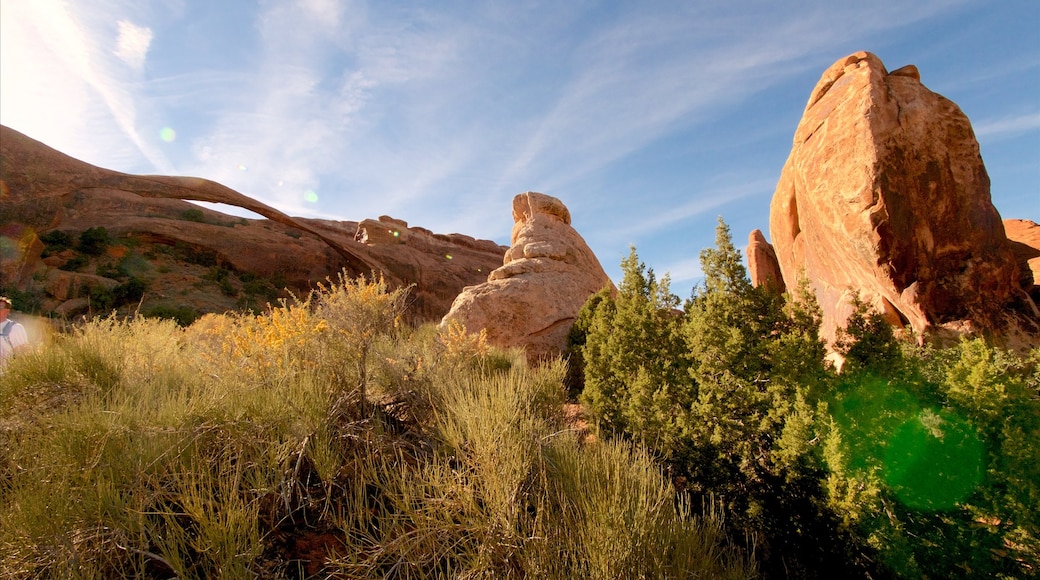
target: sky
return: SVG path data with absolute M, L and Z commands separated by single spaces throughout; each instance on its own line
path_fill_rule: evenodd
M 698 253 L 713 244 L 718 216 L 727 221 L 738 249 L 756 227 L 768 234 L 769 204 L 806 102 L 822 73 L 839 58 L 863 49 L 877 54 L 890 70 L 915 63 L 926 86 L 957 103 L 973 123 L 992 184 L 992 199 L 1001 216 L 1040 220 L 1040 4 L 1037 0 L 715 1 L 631 2 L 260 0 L 4 0 L 0 6 L 0 122 L 85 162 L 126 173 L 207 177 L 294 216 L 357 221 L 386 214 L 439 233 L 459 232 L 509 245 L 512 197 L 535 190 L 560 198 L 570 209 L 574 224 L 615 282 L 631 246 L 657 275 L 670 274 L 673 292 L 685 297 L 701 277 Z

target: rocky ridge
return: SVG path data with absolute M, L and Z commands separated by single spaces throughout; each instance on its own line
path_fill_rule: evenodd
M 217 183 L 200 178 L 126 175 L 78 161 L 7 127 L 0 127 L 0 198 L 0 233 L 6 238 L 0 272 L 4 286 L 38 296 L 41 312 L 67 316 L 85 312 L 91 291 L 116 288 L 122 281 L 113 272 L 143 280 L 148 285 L 137 308 L 190 306 L 200 313 L 238 308 L 247 303 L 259 306 L 277 296 L 283 286 L 300 293 L 344 270 L 351 275 L 380 273 L 393 285 L 413 285 L 411 313 L 419 319 L 439 320 L 462 288 L 479 282 L 500 263 L 506 247 L 460 234 L 436 234 L 387 216 L 360 222 L 295 218 Z M 67 249 L 49 254 L 41 238 L 59 231 L 74 237 L 91 228 L 104 228 L 112 240 L 105 253 L 77 266 L 77 252 Z M 239 218 L 193 204 L 187 200 L 211 202 L 247 209 L 267 219 Z M 258 286 L 258 279 L 266 283 L 263 293 L 247 293 Z M 359 226 L 371 233 L 365 240 L 359 239 Z M 397 237 L 379 236 L 379 231 L 397 231 Z

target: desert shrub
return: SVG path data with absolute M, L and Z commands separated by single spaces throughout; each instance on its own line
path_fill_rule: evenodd
M 191 208 L 193 209 L 188 209 L 181 212 L 179 217 L 183 220 L 202 223 L 205 222 L 205 218 L 204 213 L 201 209 L 195 208 Z
M 130 276 L 129 279 L 117 286 L 113 290 L 113 297 L 116 305 L 132 304 L 141 300 L 148 287 L 146 282 L 136 277 Z
M 1032 576 L 1040 567 L 1040 546 L 1036 497 L 1040 499 L 1040 446 L 1034 444 L 1040 434 L 1040 406 L 1032 379 L 1036 361 L 993 346 L 980 339 L 965 339 L 951 348 L 919 347 L 895 343 L 889 329 L 879 326 L 878 316 L 859 309 L 854 317 L 864 319 L 850 326 L 844 339 L 847 349 L 858 344 L 877 344 L 878 348 L 860 350 L 850 370 L 842 375 L 830 399 L 829 428 L 822 430 L 827 468 L 828 502 L 843 516 L 846 527 L 871 546 L 888 569 L 901 577 L 948 576 L 955 571 L 968 571 L 980 577 L 1010 578 Z
M 585 385 L 582 397 L 603 433 L 646 443 L 664 462 L 675 481 L 700 498 L 715 497 L 722 503 L 731 537 L 753 534 L 766 577 L 1030 577 L 1040 569 L 1040 544 L 1037 533 L 1040 463 L 1039 350 L 1025 356 L 994 347 L 981 339 L 966 340 L 954 348 L 918 347 L 897 340 L 890 326 L 860 302 L 833 348 L 845 361 L 840 373 L 826 363 L 824 347 L 818 337 L 820 313 L 805 284 L 784 298 L 751 285 L 726 227 L 720 222 L 715 247 L 700 254 L 704 279 L 680 314 L 674 314 L 668 293 L 633 252 L 622 264 L 625 276 L 616 297 L 604 292 L 591 299 L 579 317 Z
M 268 301 L 275 301 L 279 296 L 279 290 L 269 280 L 258 278 L 254 276 L 247 276 L 244 272 L 240 277 L 242 284 L 242 293 L 248 296 L 253 296 L 262 298 Z
M 104 227 L 91 227 L 81 233 L 78 239 L 77 249 L 84 254 L 94 256 L 98 256 L 105 252 L 112 241 L 107 231 Z
M 72 247 L 74 242 L 73 237 L 67 232 L 59 230 L 52 230 L 39 236 L 41 242 L 45 244 L 44 256 L 55 254 Z
M 97 318 L 57 337 L 49 347 L 18 357 L 7 369 L 0 393 L 0 569 L 15 577 L 292 577 L 321 576 L 371 578 L 494 577 L 638 577 L 748 577 L 753 571 L 739 552 L 728 549 L 716 515 L 691 515 L 646 454 L 633 447 L 580 442 L 560 420 L 563 365 L 528 368 L 522 353 L 497 351 L 475 337 L 448 337 L 431 327 L 414 329 L 396 324 L 404 295 L 379 281 L 341 279 L 304 298 L 287 301 L 264 315 L 206 315 L 184 330 L 170 320 Z M 601 569 L 583 563 L 605 537 L 633 538 L 625 563 Z M 571 532 L 585 527 L 605 531 L 572 538 Z
M 109 262 L 102 264 L 98 264 L 95 270 L 95 274 L 99 276 L 115 279 L 125 278 L 129 275 L 125 268 L 123 268 L 117 263 Z
M 76 272 L 88 264 L 89 262 L 88 258 L 82 254 L 76 254 L 59 267 L 60 270 Z
M 195 320 L 199 318 L 199 314 L 194 308 L 187 306 L 155 305 L 146 309 L 141 313 L 143 317 L 152 318 L 168 319 L 175 321 L 180 327 L 186 327 L 192 324 Z
M 21 290 L 13 285 L 0 284 L 0 295 L 6 296 L 12 300 L 14 310 L 26 313 L 38 312 L 41 309 L 43 291 L 34 289 Z

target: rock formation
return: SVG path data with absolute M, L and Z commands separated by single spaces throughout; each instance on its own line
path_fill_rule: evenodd
M 781 294 L 786 291 L 780 268 L 774 248 L 765 238 L 761 230 L 755 229 L 749 236 L 749 241 L 745 253 L 748 263 L 748 270 L 751 281 L 754 286 L 766 286 Z
M 1011 243 L 1011 247 L 1020 268 L 1020 283 L 1035 304 L 1040 304 L 1040 225 L 1030 220 L 1018 219 L 1006 219 L 1003 223 L 1007 237 Z
M 458 234 L 436 234 L 386 216 L 360 222 L 399 232 L 390 244 L 388 236 L 373 235 L 365 242 L 357 240 L 358 222 L 294 218 L 215 182 L 199 178 L 129 175 L 107 170 L 76 160 L 9 128 L 0 126 L 0 236 L 4 253 L 0 271 L 2 285 L 40 294 L 42 312 L 69 313 L 73 306 L 61 304 L 77 299 L 77 288 L 112 286 L 117 281 L 100 282 L 91 263 L 73 276 L 58 271 L 70 268 L 71 251 L 43 257 L 39 235 L 62 231 L 74 237 L 91 227 L 103 227 L 129 255 L 101 257 L 93 261 L 120 265 L 148 283 L 142 308 L 191 306 L 200 313 L 235 309 L 243 297 L 237 288 L 205 280 L 211 268 L 222 268 L 248 281 L 257 276 L 300 293 L 345 269 L 352 275 L 380 273 L 393 285 L 413 285 L 410 313 L 420 320 L 440 320 L 463 287 L 484 281 L 488 272 L 500 265 L 506 247 Z M 246 209 L 269 219 L 243 219 L 192 204 L 184 200 L 213 202 Z
M 1019 293 L 1019 268 L 1009 246 L 1001 219 L 991 202 L 988 177 L 969 120 L 954 103 L 922 86 L 917 69 L 911 65 L 888 73 L 880 60 L 871 53 L 859 52 L 838 61 L 825 72 L 809 98 L 771 204 L 770 232 L 786 287 L 796 287 L 799 277 L 808 277 L 824 314 L 822 334 L 830 342 L 849 314 L 854 293 L 879 310 L 895 326 L 910 326 L 920 337 L 937 325 L 966 322 L 978 328 L 992 327 Z
M 486 329 L 489 342 L 500 347 L 525 347 L 529 360 L 535 361 L 561 354 L 566 349 L 566 338 L 578 312 L 590 296 L 612 283 L 582 237 L 571 226 L 570 212 L 559 199 L 539 193 L 527 192 L 516 196 L 512 203 L 514 224 L 510 247 L 505 256 L 503 265 L 491 272 L 485 283 L 467 288 L 458 296 L 442 322 L 442 326 L 455 319 L 473 333 Z

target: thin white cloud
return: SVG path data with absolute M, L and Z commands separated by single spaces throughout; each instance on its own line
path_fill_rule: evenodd
M 262 57 L 254 74 L 244 82 L 234 103 L 223 103 L 211 130 L 193 141 L 197 164 L 190 169 L 293 213 L 306 215 L 327 214 L 332 203 L 355 216 L 393 212 L 395 206 L 413 199 L 466 162 L 467 154 L 445 139 L 441 148 L 425 150 L 420 145 L 433 137 L 422 135 L 423 122 L 430 123 L 430 116 L 407 125 L 411 116 L 424 116 L 423 101 L 408 99 L 408 86 L 429 82 L 457 51 L 454 38 L 416 31 L 399 23 L 368 22 L 365 9 L 342 8 L 337 2 L 306 2 L 307 11 L 296 10 L 297 2 L 270 3 L 256 18 L 261 45 L 256 49 Z M 316 20 L 339 22 L 337 27 L 314 29 Z M 305 200 L 308 191 L 317 194 L 317 203 Z M 396 105 L 391 112 L 381 100 L 389 99 Z M 387 137 L 390 132 L 401 134 L 400 142 Z M 430 103 L 442 98 L 431 90 Z
M 119 20 L 117 23 L 118 27 L 117 48 L 114 54 L 133 69 L 139 71 L 143 69 L 153 34 L 150 28 L 136 25 L 128 20 Z
M 134 79 L 118 71 L 116 53 L 109 48 L 118 45 L 115 31 L 103 24 L 116 22 L 109 5 L 73 5 L 57 0 L 34 0 L 30 2 L 6 2 L 2 4 L 0 66 L 0 121 L 81 159 L 109 166 L 140 167 L 142 157 L 153 171 L 173 172 L 172 166 L 158 149 L 140 136 L 136 128 L 138 97 L 133 93 Z
M 736 182 L 722 186 L 708 187 L 686 197 L 688 201 L 674 206 L 662 207 L 659 212 L 630 223 L 627 227 L 621 229 L 618 233 L 631 234 L 642 232 L 662 231 L 671 226 L 752 196 L 770 196 L 775 188 L 777 180 L 764 178 L 748 182 Z M 723 181 L 727 176 L 723 176 L 719 181 Z
M 1014 116 L 985 120 L 974 125 L 974 129 L 976 136 L 991 142 L 1016 136 L 1029 131 L 1040 129 L 1040 112 L 1034 112 Z
M 685 292 L 688 294 L 690 288 L 695 284 L 700 282 L 704 277 L 699 258 L 686 258 L 674 262 L 666 263 L 660 271 L 669 275 L 671 286 L 671 292 L 676 295 L 683 297 Z
M 555 104 L 540 119 L 502 177 L 503 184 L 513 182 L 518 175 L 550 172 L 553 184 L 564 184 L 595 171 L 643 147 L 680 126 L 693 126 L 720 108 L 733 105 L 807 67 L 804 56 L 845 38 L 830 23 L 845 17 L 808 8 L 795 18 L 771 13 L 776 7 L 763 7 L 762 13 L 674 14 L 667 10 L 655 12 L 642 6 L 597 31 L 576 50 L 576 70 L 581 71 L 569 79 Z M 844 11 L 847 18 L 855 17 L 860 34 L 889 26 L 892 9 L 865 14 Z M 931 15 L 940 9 L 937 2 L 900 15 L 902 22 Z M 732 35 L 732 30 L 757 30 L 757 34 Z M 557 160 L 568 159 L 563 167 Z

